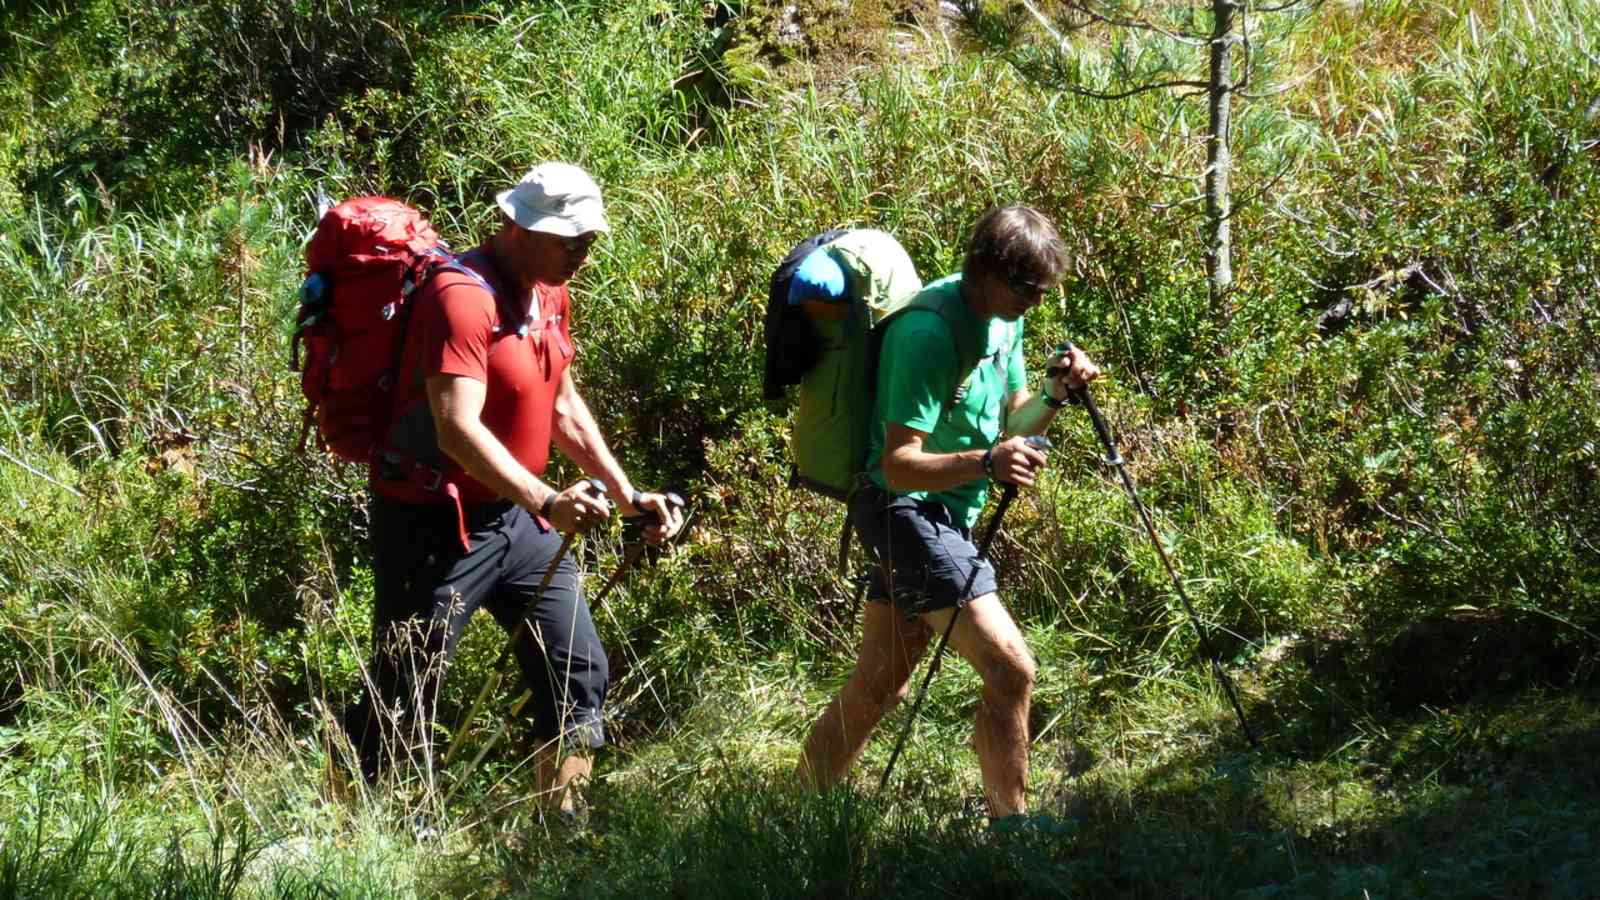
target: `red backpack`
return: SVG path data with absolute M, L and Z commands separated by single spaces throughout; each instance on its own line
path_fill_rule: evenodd
M 308 275 L 300 288 L 300 303 L 292 345 L 292 367 L 301 374 L 301 389 L 307 400 L 300 445 L 303 452 L 313 420 L 323 444 L 338 457 L 356 462 L 369 462 L 385 438 L 392 414 L 394 389 L 410 313 L 408 300 L 440 267 L 454 262 L 446 246 L 420 212 L 402 202 L 381 197 L 363 197 L 342 202 L 323 215 L 306 249 Z

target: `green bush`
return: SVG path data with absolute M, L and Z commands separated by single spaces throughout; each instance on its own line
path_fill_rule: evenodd
M 0 840 L 0 895 L 80 891 L 116 879 L 242 892 L 1208 895 L 1578 891 L 1594 817 L 1551 800 L 1593 793 L 1582 772 L 1553 767 L 1501 791 L 1474 780 L 1471 752 L 1509 765 L 1486 734 L 1587 746 L 1583 728 L 1484 723 L 1445 708 L 1418 712 L 1393 686 L 1429 681 L 1450 661 L 1385 655 L 1427 626 L 1464 626 L 1474 647 L 1515 635 L 1534 660 L 1511 675 L 1566 686 L 1591 675 L 1600 625 L 1595 13 L 1583 4 L 1327 4 L 1300 25 L 1261 24 L 1257 72 L 1286 87 L 1241 107 L 1235 289 L 1220 317 L 1208 297 L 1196 238 L 1197 109 L 1162 94 L 1110 104 L 1042 88 L 917 3 L 871 58 L 829 54 L 853 35 L 843 22 L 889 22 L 889 6 L 628 0 L 382 6 L 361 0 L 8 8 L 0 31 L 0 102 L 17 112 L 0 138 L 0 805 L 25 810 Z M 611 731 L 619 739 L 595 786 L 604 830 L 548 832 L 525 791 L 526 769 L 514 745 L 496 752 L 447 809 L 441 800 L 460 765 L 391 792 L 340 798 L 326 716 L 353 697 L 367 651 L 370 587 L 360 472 L 297 451 L 303 405 L 285 362 L 303 242 L 322 201 L 379 191 L 421 206 L 458 248 L 495 226 L 490 197 L 534 162 L 569 158 L 604 185 L 613 228 L 574 285 L 575 377 L 639 485 L 687 493 L 694 525 L 682 544 L 639 568 L 598 613 L 616 675 Z M 777 790 L 805 724 L 846 675 L 858 628 L 849 582 L 834 570 L 839 505 L 786 487 L 786 406 L 759 400 L 765 284 L 775 261 L 801 236 L 838 224 L 887 228 L 930 279 L 959 267 L 966 230 L 992 202 L 1030 201 L 1058 221 L 1074 257 L 1063 291 L 1028 317 L 1028 365 L 1066 338 L 1085 346 L 1107 368 L 1095 389 L 1162 540 L 1264 739 L 1246 752 L 1163 567 L 1079 409 L 1051 429 L 1057 448 L 1039 490 L 1013 507 L 995 551 L 1003 593 L 1041 663 L 1033 723 L 1040 831 L 981 836 L 967 808 L 979 790 L 970 745 L 978 676 L 951 663 L 934 686 L 901 781 L 881 799 Z M 500 632 L 471 629 L 444 694 L 451 724 L 500 649 Z M 586 538 L 579 558 L 607 576 L 621 558 L 616 534 Z M 33 796 L 47 787 L 102 800 L 107 823 Z M 280 832 L 320 844 L 260 846 L 220 824 L 239 811 L 274 842 Z M 793 18 L 840 39 L 786 48 L 771 31 Z M 1158 33 L 1139 36 L 1149 59 L 1192 60 Z M 446 822 L 438 847 L 412 843 L 418 813 Z M 1115 62 L 1080 39 L 1085 65 Z M 862 778 L 888 754 L 876 739 Z

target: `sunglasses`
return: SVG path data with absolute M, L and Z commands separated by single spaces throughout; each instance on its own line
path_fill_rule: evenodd
M 1009 288 L 1020 297 L 1029 298 L 1045 295 L 1051 288 L 1023 278 L 1015 277 L 1006 277 L 1006 282 Z
M 559 238 L 559 242 L 566 253 L 574 255 L 587 252 L 597 240 L 597 235 L 584 235 L 586 236 L 565 237 Z

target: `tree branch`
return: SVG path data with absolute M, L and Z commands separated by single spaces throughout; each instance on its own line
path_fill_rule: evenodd
M 1249 100 L 1257 100 L 1285 93 L 1303 85 L 1322 71 L 1327 66 L 1327 60 L 1322 60 L 1311 70 L 1304 75 L 1270 90 L 1261 92 L 1249 92 L 1235 88 L 1234 93 L 1239 96 Z
M 1206 199 L 1206 195 L 1202 193 L 1176 201 L 1168 202 L 1158 202 L 1152 201 L 1147 205 L 1150 209 L 1163 211 L 1180 207 L 1203 201 Z
M 1260 13 L 1273 13 L 1285 11 L 1303 5 L 1308 12 L 1323 6 L 1324 0 L 1289 0 L 1287 2 L 1273 6 L 1266 6 L 1256 7 L 1254 11 Z
M 1204 46 L 1209 40 L 1207 36 L 1178 31 L 1164 27 L 1146 19 L 1122 16 L 1103 11 L 1097 4 L 1068 0 L 1062 4 L 1068 9 L 1081 13 L 1088 18 L 1090 22 L 1069 24 L 1070 29 L 1082 28 L 1091 22 L 1116 27 L 1130 28 L 1155 33 L 1176 41 L 1193 46 Z M 1030 0 L 1023 0 L 1024 5 L 1038 18 L 1042 18 Z
M 1065 90 L 1086 98 L 1109 101 L 1123 99 L 1152 91 L 1181 87 L 1203 92 L 1208 88 L 1204 82 L 1189 80 L 1172 80 L 1141 85 L 1121 92 L 1105 93 L 1070 84 L 1061 85 Z

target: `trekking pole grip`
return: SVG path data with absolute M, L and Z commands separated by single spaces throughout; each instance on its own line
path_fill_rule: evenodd
M 639 506 L 636 498 L 632 504 L 641 511 L 636 515 L 625 518 L 627 524 L 641 527 L 664 524 L 660 514 L 653 510 L 646 510 Z M 670 509 L 683 509 L 686 504 L 685 498 L 675 492 L 669 491 L 664 493 L 664 497 Z M 639 492 L 636 492 L 635 497 L 639 497 Z
M 1018 485 L 1012 482 L 998 481 L 1002 488 L 1001 498 L 995 512 L 991 518 L 991 523 L 979 549 L 980 557 L 986 558 L 990 542 L 993 538 L 1004 515 L 1015 499 L 1019 491 Z M 1027 446 L 1041 453 L 1047 452 L 1053 448 L 1053 444 L 1048 437 L 1041 435 L 1026 437 Z
M 638 514 L 623 518 L 624 537 L 627 542 L 638 539 L 646 528 L 665 524 L 662 516 L 654 510 L 647 510 L 638 506 L 637 499 L 633 499 L 633 505 L 639 510 Z M 664 495 L 669 509 L 680 510 L 686 506 L 686 500 L 676 492 L 666 491 Z M 635 498 L 640 495 L 636 491 Z

